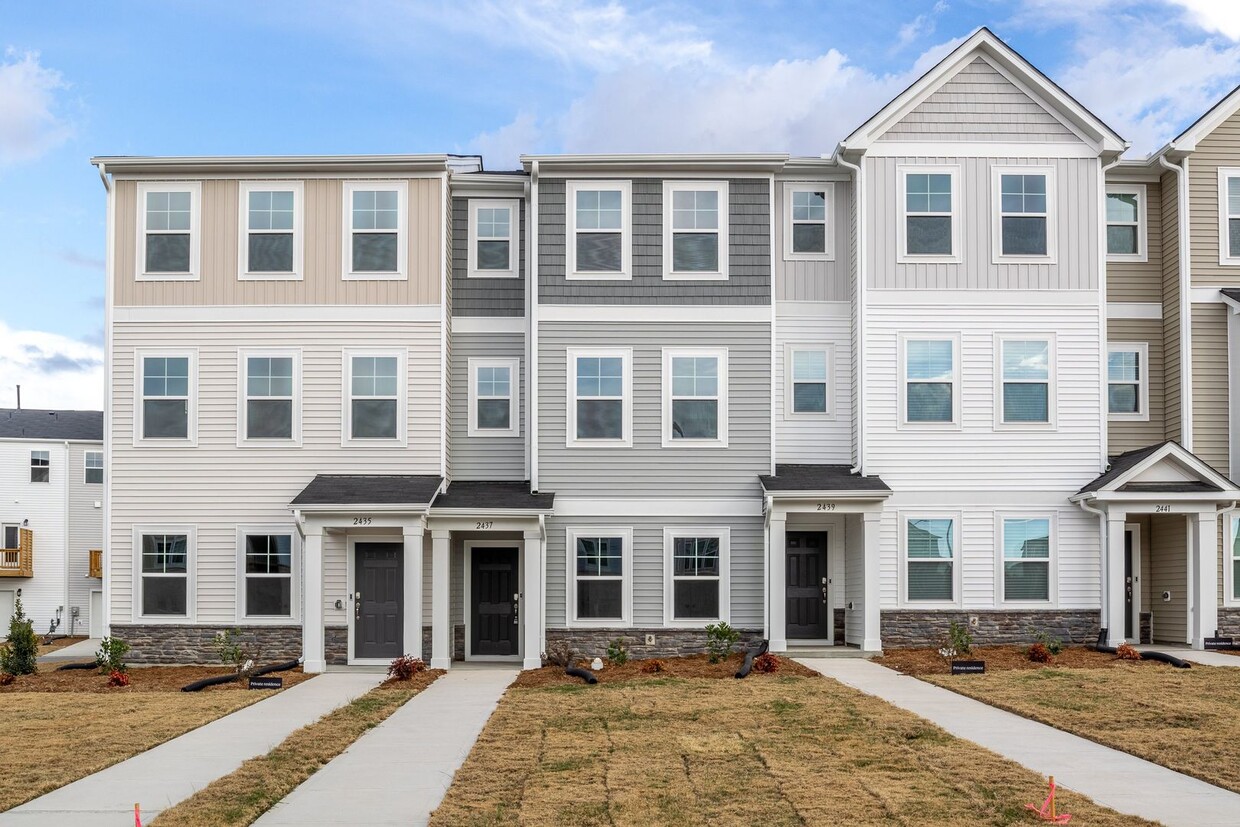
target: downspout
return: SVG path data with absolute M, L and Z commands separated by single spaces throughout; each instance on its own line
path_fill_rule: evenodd
M 771 560 L 770 521 L 773 505 L 773 499 L 771 495 L 766 495 L 763 500 L 764 506 L 764 523 L 763 527 L 764 535 L 764 545 L 765 551 L 763 565 L 764 582 L 765 586 L 763 590 L 763 627 L 766 639 L 770 639 L 770 578 Z
M 63 547 L 64 567 L 64 598 L 62 604 L 65 608 L 65 614 L 69 619 L 69 632 L 72 633 L 74 622 L 71 599 L 70 571 L 73 558 L 71 540 L 70 521 L 71 515 L 70 502 L 71 446 L 68 440 L 63 441 L 65 475 L 63 490 L 64 490 L 63 515 L 64 519 L 63 532 L 64 543 Z
M 1164 154 L 1160 154 L 1158 158 L 1160 165 L 1176 173 L 1178 198 L 1177 211 L 1177 225 L 1179 236 L 1179 273 L 1180 375 L 1181 445 L 1186 451 L 1192 452 L 1192 408 L 1191 404 L 1192 386 L 1191 291 L 1191 255 L 1188 225 L 1188 202 L 1187 157 L 1183 167 L 1168 162 Z M 1169 150 L 1175 148 L 1173 143 L 1168 145 Z
M 772 266 L 770 276 L 770 366 L 770 403 L 769 407 L 770 423 L 769 429 L 770 447 L 770 466 L 769 473 L 773 475 L 777 474 L 777 432 L 776 423 L 777 377 L 774 368 L 776 360 L 777 336 L 777 314 L 775 274 Z M 775 197 L 776 179 L 773 173 L 769 177 L 769 216 L 770 216 L 768 240 L 772 264 L 778 254 L 775 249 L 775 224 L 776 208 Z M 790 375 L 789 368 L 785 365 L 785 374 Z
M 529 239 L 527 246 L 527 294 L 529 298 L 528 329 L 527 338 L 529 353 L 527 364 L 529 412 L 528 418 L 530 453 L 530 485 L 532 494 L 539 492 L 539 438 L 539 405 L 538 382 L 539 375 L 538 340 L 538 289 L 539 271 L 537 265 L 537 247 L 539 242 L 538 225 L 539 214 L 538 201 L 539 162 L 535 159 L 531 164 L 529 185 L 531 190 L 526 228 Z
M 1108 164 L 1103 164 L 1099 158 L 1100 171 L 1099 224 L 1098 242 L 1099 250 L 1099 294 L 1100 326 L 1099 395 L 1101 418 L 1101 431 L 1099 465 L 1099 473 L 1104 473 L 1109 463 L 1109 431 L 1108 344 L 1109 340 L 1108 327 L 1108 300 L 1106 214 L 1107 200 L 1106 173 L 1120 163 L 1118 155 L 1115 160 Z
M 540 513 L 538 517 L 541 540 L 540 544 L 543 554 L 541 562 L 542 595 L 541 620 L 541 627 L 539 633 L 539 641 L 540 653 L 545 653 L 547 649 L 546 635 L 547 625 L 547 565 L 546 548 L 547 542 L 546 513 Z
M 443 480 L 450 482 L 448 445 L 449 437 L 449 426 L 447 404 L 451 390 L 450 367 L 448 359 L 450 340 L 451 309 L 449 305 L 452 277 L 447 265 L 447 234 L 444 230 L 451 225 L 450 168 L 441 173 L 441 226 L 439 234 L 441 283 L 440 322 L 440 374 L 441 390 L 439 394 L 440 434 L 440 475 Z
M 112 427 L 113 395 L 113 336 L 115 249 L 114 238 L 115 216 L 115 193 L 113 185 L 106 172 L 106 164 L 101 162 L 96 166 L 107 197 L 105 232 L 105 304 L 104 345 L 104 376 L 105 382 L 103 442 L 104 463 L 103 518 L 101 545 L 102 557 L 101 603 L 103 614 L 100 624 L 104 636 L 111 635 L 111 569 L 112 541 L 111 537 L 113 445 Z
M 1082 510 L 1095 514 L 1099 517 L 1099 524 L 1098 533 L 1099 539 L 1100 603 L 1100 628 L 1104 628 L 1107 622 L 1109 607 L 1108 602 L 1107 579 L 1107 565 L 1108 549 L 1106 533 L 1107 520 L 1105 512 L 1088 504 L 1083 500 L 1078 500 L 1077 504 Z
M 532 222 L 530 218 L 531 186 L 528 176 L 524 183 L 522 196 L 526 222 L 524 236 L 525 251 L 523 262 L 526 278 L 523 300 L 525 319 L 525 326 L 523 346 L 524 354 L 525 398 L 527 409 L 524 423 L 524 474 L 528 480 L 532 480 L 531 471 L 531 453 L 530 449 L 531 431 L 529 425 L 530 409 L 532 411 L 530 383 L 531 350 L 530 343 L 530 310 L 531 300 L 530 279 L 532 270 L 531 243 Z
M 856 272 L 857 296 L 854 308 L 854 327 L 857 337 L 856 351 L 857 381 L 855 405 L 856 411 L 856 464 L 849 472 L 853 474 L 864 474 L 865 427 L 865 337 L 864 318 L 866 283 L 865 274 L 864 170 L 862 165 L 849 162 L 842 156 L 846 148 L 841 142 L 835 153 L 836 160 L 842 165 L 854 171 L 854 204 L 856 227 Z

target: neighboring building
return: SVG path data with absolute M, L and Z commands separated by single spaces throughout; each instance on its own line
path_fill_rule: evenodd
M 0 637 L 6 635 L 16 599 L 20 597 L 26 616 L 32 620 L 37 634 L 102 636 L 102 562 L 105 478 L 102 412 L 0 409 L 0 632 Z
M 527 156 L 516 173 L 484 172 L 480 159 L 447 156 L 95 158 L 109 187 L 107 624 L 145 661 L 202 660 L 220 629 L 241 627 L 269 657 L 304 654 L 307 668 L 384 662 L 407 651 L 445 668 L 454 659 L 517 659 L 529 668 L 557 641 L 594 653 L 621 636 L 635 655 L 700 649 L 706 624 L 723 621 L 779 650 L 847 644 L 864 649 L 939 641 L 952 621 L 968 624 L 980 641 L 1023 641 L 1039 630 L 1075 640 L 1152 638 L 1198 646 L 1217 629 L 1240 634 L 1232 524 L 1220 535 L 1217 515 L 1240 497 L 1230 479 L 1229 326 L 1227 270 L 1191 283 L 1187 233 L 1194 242 L 1231 225 L 1218 200 L 1232 179 L 1182 160 L 1222 136 L 1240 100 L 1205 133 L 1143 162 L 1120 161 L 1124 140 L 983 28 L 821 159 L 778 154 Z M 1215 182 L 1214 189 L 1181 196 L 1176 162 Z M 1240 143 L 1214 152 L 1215 168 L 1234 157 L 1240 205 Z

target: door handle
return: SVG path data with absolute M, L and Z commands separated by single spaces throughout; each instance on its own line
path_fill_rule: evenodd
M 521 594 L 519 593 L 513 593 L 513 625 L 519 625 L 519 618 Z
M 362 601 L 362 593 L 358 590 L 354 595 L 355 618 L 360 618 L 360 613 Z

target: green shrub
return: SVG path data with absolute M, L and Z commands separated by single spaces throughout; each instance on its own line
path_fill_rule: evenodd
M 710 663 L 717 663 L 726 658 L 731 654 L 733 646 L 740 640 L 740 634 L 724 621 L 704 627 L 707 634 L 707 642 L 706 646 Z
M 131 648 L 129 644 L 120 638 L 106 637 L 102 639 L 100 647 L 95 656 L 95 663 L 101 675 L 116 672 L 123 673 L 127 672 L 128 667 L 123 658 Z
M 628 653 L 623 638 L 618 638 L 611 641 L 608 645 L 606 651 L 607 660 L 611 663 L 617 665 L 622 665 L 626 663 L 628 659 Z
M 948 635 L 948 647 L 954 651 L 956 657 L 970 655 L 974 639 L 967 626 L 964 624 L 954 622 L 950 624 Z
M 0 672 L 16 676 L 37 673 L 38 639 L 35 633 L 33 621 L 25 616 L 21 598 L 16 598 L 14 605 L 14 613 L 10 620 L 7 643 L 0 645 Z
M 1061 639 L 1050 634 L 1044 631 L 1034 631 L 1033 636 L 1036 644 L 1040 644 L 1045 647 L 1050 654 L 1056 656 L 1062 653 L 1063 647 L 1063 643 Z

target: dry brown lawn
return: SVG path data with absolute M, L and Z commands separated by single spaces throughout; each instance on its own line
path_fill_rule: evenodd
M 1183 670 L 1152 662 L 1119 662 L 1105 669 L 1044 668 L 1032 671 L 1013 671 L 964 676 L 924 676 L 925 680 L 1004 709 L 1118 749 L 1219 786 L 1240 792 L 1240 671 L 1232 667 L 1193 666 Z
M 886 650 L 882 656 L 874 659 L 875 663 L 908 674 L 920 677 L 927 675 L 950 675 L 950 663 L 939 654 L 935 647 Z M 974 646 L 969 655 L 960 659 L 985 661 L 987 672 L 1014 670 L 1036 670 L 1045 668 L 1044 664 L 1032 662 L 1028 656 L 1028 647 L 1011 645 L 1001 646 Z M 1066 668 L 1083 668 L 1106 669 L 1134 662 L 1122 660 L 1113 654 L 1103 653 L 1081 646 L 1070 646 L 1064 648 L 1060 654 L 1054 657 L 1053 665 Z M 1152 661 L 1138 662 L 1141 666 L 1155 669 L 1166 666 Z
M 825 678 L 775 674 L 737 680 L 658 678 L 595 685 L 567 684 L 508 690 L 431 821 L 432 825 L 764 825 L 1002 825 L 1038 823 L 1022 806 L 1044 797 L 1045 779 L 974 745 L 955 738 L 918 717 Z M 1073 822 L 1091 825 L 1150 824 L 1101 807 L 1075 793 L 1062 792 L 1059 809 L 1074 814 Z

